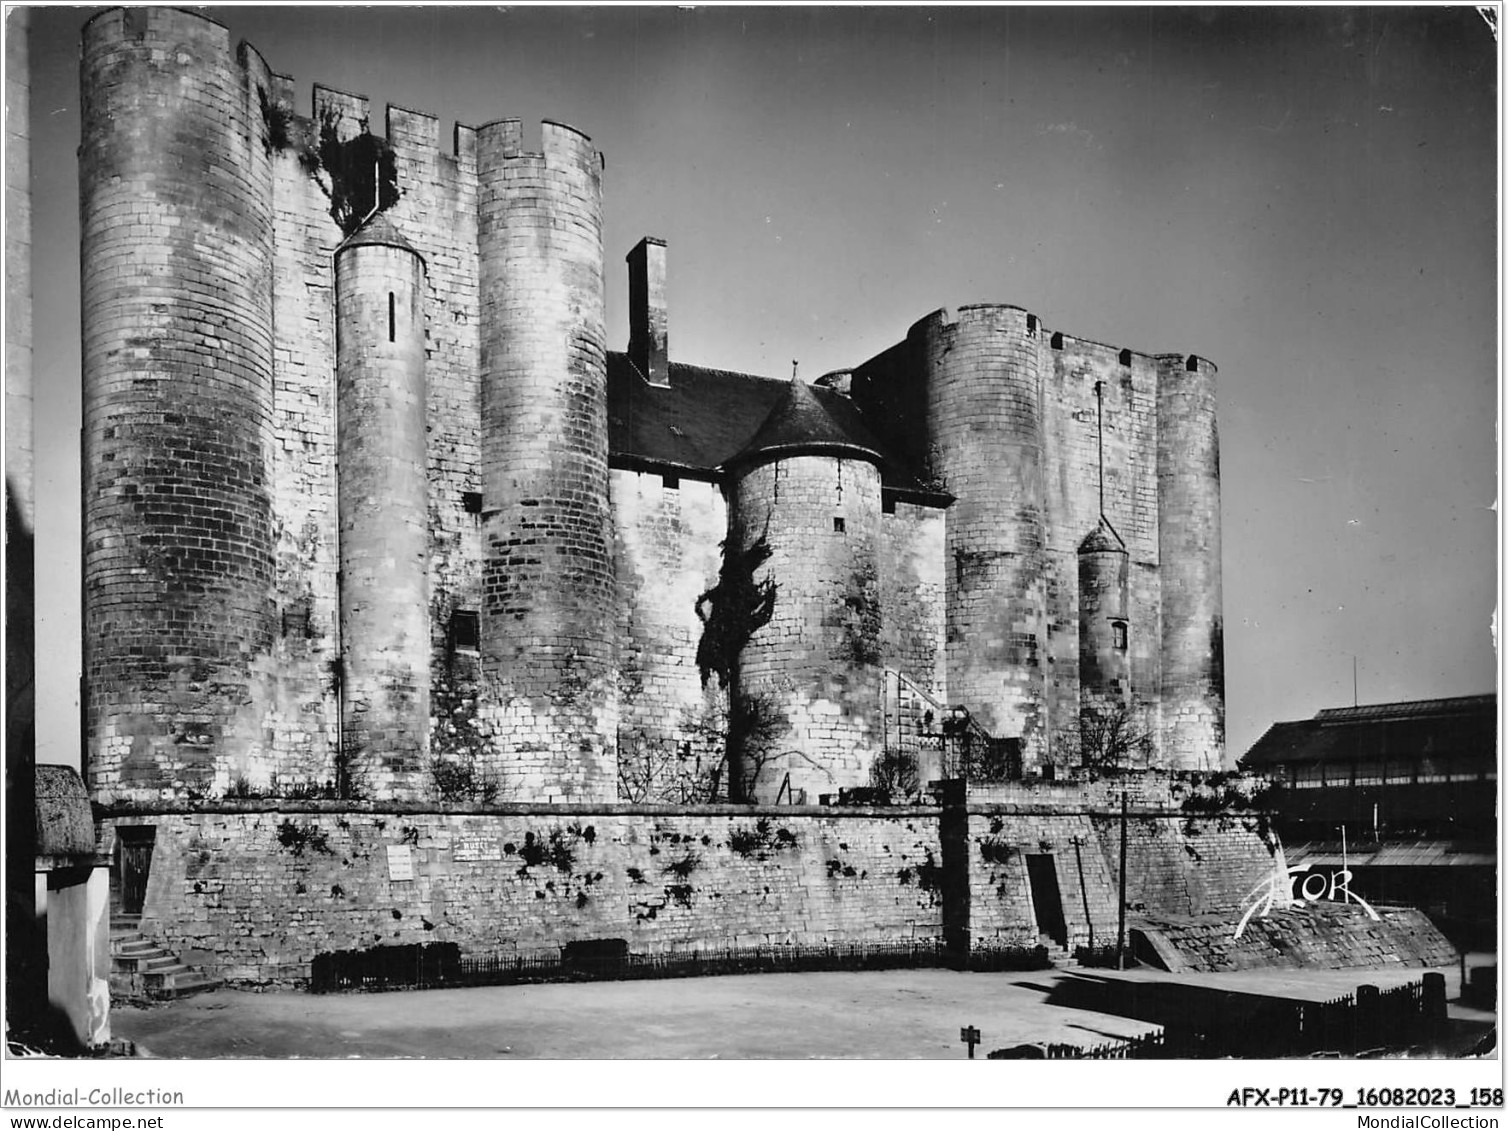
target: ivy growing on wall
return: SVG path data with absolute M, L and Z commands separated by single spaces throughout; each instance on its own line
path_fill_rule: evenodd
M 489 767 L 490 735 L 477 714 L 477 690 L 469 681 L 461 679 L 447 666 L 431 689 L 433 721 L 432 725 L 430 774 L 437 797 L 443 801 L 476 801 L 490 804 L 501 794 L 501 783 L 495 769 Z
M 720 687 L 730 688 L 724 760 L 714 772 L 714 792 L 723 788 L 722 771 L 727 768 L 726 791 L 734 801 L 751 801 L 761 768 L 770 756 L 770 744 L 784 719 L 777 706 L 763 698 L 742 693 L 737 677 L 740 654 L 754 634 L 771 621 L 779 592 L 775 579 L 756 580 L 755 574 L 772 556 L 766 531 L 742 549 L 734 538 L 722 542 L 722 559 L 717 584 L 699 596 L 694 609 L 704 628 L 695 657 L 704 687 L 716 676 Z
M 772 553 L 766 532 L 741 550 L 732 539 L 722 542 L 722 559 L 717 584 L 697 597 L 695 611 L 703 627 L 696 655 L 696 662 L 704 687 L 715 675 L 724 689 L 734 683 L 741 652 L 753 635 L 771 620 L 778 594 L 778 584 L 771 578 L 756 582 L 754 573 L 767 562 Z
M 363 120 L 361 132 L 343 141 L 340 136 L 340 115 L 334 109 L 326 109 L 314 124 L 298 117 L 284 105 L 274 102 L 260 86 L 258 90 L 263 128 L 262 143 L 267 154 L 293 150 L 304 172 L 311 177 L 330 200 L 330 215 L 345 235 L 353 234 L 370 214 L 391 208 L 400 198 L 395 155 L 387 140 L 371 134 Z

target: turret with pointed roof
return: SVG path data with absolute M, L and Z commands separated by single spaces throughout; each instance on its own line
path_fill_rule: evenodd
M 741 737 L 734 745 L 734 772 L 744 799 L 771 802 L 785 795 L 815 801 L 822 794 L 869 784 L 872 763 L 883 747 L 880 585 L 877 554 L 881 537 L 881 455 L 867 439 L 841 424 L 809 386 L 794 376 L 755 434 L 724 466 L 730 482 L 730 548 L 764 561 L 757 580 L 774 583 L 775 597 L 770 621 L 753 632 L 742 649 L 732 692 L 734 718 L 761 719 L 765 735 Z
M 850 459 L 864 459 L 881 467 L 883 458 L 870 441 L 840 424 L 817 397 L 813 390 L 794 374 L 782 398 L 769 413 L 750 441 L 725 464 L 728 470 L 743 469 L 762 462 L 798 455 L 826 455 Z

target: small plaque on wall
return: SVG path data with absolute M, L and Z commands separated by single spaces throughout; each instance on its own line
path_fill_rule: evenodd
M 453 849 L 453 859 L 457 861 L 500 860 L 502 855 L 497 839 L 493 837 L 462 837 L 455 841 Z
M 407 845 L 388 845 L 387 850 L 387 856 L 390 881 L 410 881 L 414 879 L 413 859 L 411 847 Z

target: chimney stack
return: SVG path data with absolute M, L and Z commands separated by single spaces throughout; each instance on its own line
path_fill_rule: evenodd
M 628 255 L 630 337 L 628 351 L 630 359 L 649 383 L 659 386 L 670 386 L 666 293 L 666 242 L 656 237 L 644 237 Z

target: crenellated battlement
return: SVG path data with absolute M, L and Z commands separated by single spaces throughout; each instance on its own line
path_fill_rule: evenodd
M 390 144 L 397 148 L 432 149 L 438 151 L 440 144 L 440 119 L 434 115 L 389 103 L 386 107 L 384 120 L 386 136 Z
M 1212 361 L 1194 354 L 1167 353 L 1155 355 L 1154 361 L 1162 368 L 1175 371 L 1194 372 L 1213 377 L 1218 373 L 1218 368 Z
M 279 781 L 354 783 L 417 799 L 456 777 L 536 800 L 615 796 L 621 739 L 719 758 L 700 720 L 730 709 L 729 693 L 701 682 L 698 596 L 718 582 L 720 554 L 747 498 L 686 489 L 674 473 L 648 480 L 636 467 L 683 466 L 714 488 L 776 402 L 767 379 L 673 363 L 663 241 L 647 236 L 628 256 L 629 338 L 623 355 L 605 329 L 604 158 L 589 134 L 560 120 L 504 117 L 471 127 L 319 82 L 304 89 L 212 18 L 190 10 L 112 8 L 85 24 L 80 162 L 83 227 L 87 700 L 91 774 L 97 789 L 145 799 Z M 1085 691 L 1153 711 L 1168 764 L 1219 761 L 1218 460 L 1212 363 L 1194 354 L 1151 354 L 1050 329 L 1022 304 L 989 302 L 938 308 L 877 357 L 821 379 L 820 403 L 847 454 L 803 488 L 783 461 L 756 461 L 787 518 L 807 490 L 800 531 L 770 527 L 782 623 L 820 625 L 833 638 L 808 656 L 771 651 L 770 696 L 797 672 L 813 687 L 841 660 L 863 674 L 804 705 L 786 702 L 785 731 L 818 771 L 791 786 L 826 792 L 825 773 L 862 783 L 886 731 L 867 715 L 879 700 L 871 671 L 890 661 L 1037 766 L 1069 764 Z M 1125 540 L 1114 576 L 1080 572 L 1077 550 L 1102 521 Z
M 605 167 L 605 159 L 592 142 L 591 137 L 575 127 L 548 119 L 541 121 L 541 147 L 539 151 L 524 150 L 524 132 L 522 119 L 508 118 L 490 122 L 476 128 L 479 166 L 486 168 L 497 162 L 528 161 L 542 162 L 546 167 L 574 168 L 597 177 Z
M 112 7 L 97 13 L 84 23 L 81 34 L 86 49 L 91 42 L 113 41 L 142 43 L 163 38 L 175 32 L 217 47 L 226 54 L 230 54 L 230 34 L 226 25 L 202 12 L 188 9 L 159 7 Z
M 308 116 L 299 113 L 297 83 L 295 77 L 268 71 L 265 83 L 269 105 L 315 129 L 326 120 L 336 126 L 339 140 L 344 142 L 359 134 L 371 132 L 371 104 L 369 96 L 340 90 L 319 82 L 312 84 Z M 387 102 L 384 109 L 383 122 L 386 142 L 396 149 L 415 151 L 429 150 L 463 160 L 473 159 L 475 151 L 475 128 L 460 122 L 453 122 L 449 154 L 444 154 L 441 141 L 441 117 L 428 112 Z
M 1093 367 L 1132 369 L 1144 369 L 1156 367 L 1158 355 L 1061 331 L 1048 330 L 1044 333 L 1050 349 L 1074 354 Z

